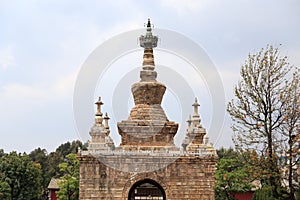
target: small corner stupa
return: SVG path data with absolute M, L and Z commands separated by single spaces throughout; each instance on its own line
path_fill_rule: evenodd
M 93 126 L 91 127 L 90 134 L 92 140 L 89 143 L 89 150 L 93 152 L 105 151 L 114 149 L 114 143 L 112 139 L 109 135 L 110 131 L 108 123 L 109 118 L 107 112 L 105 115 L 103 119 L 103 113 L 101 111 L 101 107 L 103 104 L 102 100 L 101 102 L 101 98 L 100 96 L 98 100 L 95 104 L 97 105 L 97 110 L 95 114 L 95 122 Z M 103 125 L 103 120 L 104 118 L 104 123 Z
M 117 123 L 118 131 L 121 137 L 121 144 L 116 147 L 110 135 L 110 130 L 108 122 L 109 118 L 107 112 L 103 118 L 102 108 L 103 104 L 100 97 L 96 103 L 97 109 L 95 115 L 95 121 L 90 131 L 91 140 L 88 144 L 88 150 L 78 152 L 78 157 L 80 161 L 80 193 L 79 198 L 83 200 L 89 199 L 122 200 L 150 199 L 163 200 L 180 200 L 193 199 L 214 200 L 215 167 L 217 159 L 216 151 L 208 141 L 206 130 L 202 126 L 198 108 L 200 106 L 196 98 L 193 106 L 195 111 L 188 121 L 188 126 L 185 139 L 182 143 L 182 149 L 174 145 L 174 138 L 178 129 L 178 123 L 169 121 L 161 105 L 166 88 L 166 86 L 156 80 L 157 76 L 155 69 L 153 50 L 157 45 L 158 38 L 152 34 L 151 23 L 148 19 L 145 35 L 139 36 L 140 46 L 144 48 L 143 62 L 140 74 L 140 81 L 130 86 L 135 105 L 131 110 L 128 118 Z
M 191 105 L 194 107 L 194 112 L 187 122 L 188 122 L 188 126 L 186 136 L 183 142 L 182 143 L 183 150 L 186 152 L 195 152 L 199 151 L 199 153 L 203 153 L 214 154 L 216 153 L 215 150 L 211 144 L 209 144 L 209 140 L 205 127 L 204 129 L 201 123 L 201 119 L 198 111 L 198 107 L 201 105 L 198 102 L 197 98 L 195 98 L 195 102 Z

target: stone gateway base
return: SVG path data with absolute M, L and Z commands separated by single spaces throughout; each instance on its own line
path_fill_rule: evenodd
M 99 200 L 99 199 L 112 200 L 124 200 L 147 199 L 170 200 L 214 200 L 214 178 L 216 158 L 211 156 L 204 157 L 183 155 L 177 158 L 175 162 L 171 163 L 165 167 L 152 172 L 140 172 L 140 173 L 121 171 L 105 165 L 99 159 L 92 156 L 85 156 L 81 155 L 79 158 L 81 163 L 80 168 L 80 199 Z M 137 160 L 139 156 L 135 156 L 136 157 L 129 160 Z M 129 164 L 124 164 L 124 168 L 131 165 Z M 157 165 L 157 163 L 152 163 L 153 165 Z M 149 162 L 147 165 L 151 165 Z

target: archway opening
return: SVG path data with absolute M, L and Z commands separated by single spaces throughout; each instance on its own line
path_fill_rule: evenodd
M 164 190 L 161 185 L 156 182 L 156 181 L 149 179 L 145 179 L 135 183 L 131 188 L 128 195 L 128 200 L 166 200 L 166 195 Z

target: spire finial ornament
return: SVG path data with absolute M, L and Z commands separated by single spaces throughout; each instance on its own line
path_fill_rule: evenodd
M 147 28 L 150 27 L 151 29 L 151 25 L 150 18 L 148 18 Z
M 198 108 L 200 105 L 200 103 L 199 105 L 196 97 L 195 100 L 195 101 L 193 105 L 192 105 L 194 108 L 194 115 L 192 116 L 197 117 L 199 116 Z
M 152 31 L 150 19 L 148 19 L 148 21 L 146 29 L 146 34 L 139 37 L 140 45 L 142 47 L 144 47 L 144 49 L 152 49 L 156 47 L 157 47 L 157 45 L 158 37 L 152 35 Z
M 154 63 L 153 48 L 157 47 L 157 45 L 158 37 L 152 35 L 152 31 L 150 19 L 148 19 L 148 21 L 146 29 L 146 34 L 139 37 L 140 45 L 140 46 L 144 48 L 143 64 L 144 68 L 143 66 L 144 69 L 153 70 L 154 68 Z M 149 69 L 149 66 L 153 66 L 151 67 Z M 146 67 L 147 65 L 148 67 L 148 68 Z
M 97 105 L 97 110 L 95 116 L 95 120 L 96 124 L 98 124 L 102 125 L 103 119 L 102 117 L 103 113 L 101 111 L 101 107 L 103 104 L 102 100 L 101 102 L 101 97 L 99 97 L 97 102 L 94 103 Z
M 107 129 L 109 129 L 108 120 L 111 118 L 109 118 L 107 113 L 105 113 L 104 120 L 105 120 L 104 123 L 104 127 Z
M 97 105 L 97 110 L 96 115 L 101 116 L 103 115 L 101 111 L 101 107 L 103 104 L 102 100 L 101 102 L 101 97 L 99 97 L 97 102 L 94 103 Z

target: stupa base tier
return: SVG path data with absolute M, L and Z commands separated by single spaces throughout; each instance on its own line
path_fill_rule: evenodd
M 178 128 L 178 124 L 174 122 L 170 122 L 168 121 L 164 123 L 158 123 L 146 121 L 133 121 L 129 120 L 127 121 L 123 121 L 118 124 L 118 129 L 119 133 L 122 137 L 121 145 L 149 146 L 166 146 L 174 144 L 174 137 L 176 133 Z

